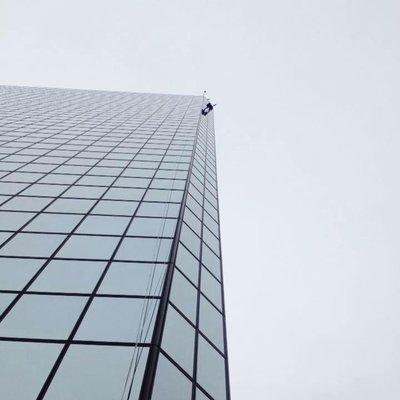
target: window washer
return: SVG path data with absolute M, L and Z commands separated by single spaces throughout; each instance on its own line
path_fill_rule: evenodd
M 202 115 L 206 116 L 209 112 L 213 110 L 213 109 L 216 104 L 211 104 L 211 102 L 209 102 L 205 105 L 207 106 L 203 109 L 202 110 Z

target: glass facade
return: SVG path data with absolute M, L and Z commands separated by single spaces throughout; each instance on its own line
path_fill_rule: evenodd
M 187 96 L 0 86 L 0 398 L 10 400 L 169 400 L 230 400 L 221 260 L 213 114 L 201 115 L 205 102 L 201 96 Z

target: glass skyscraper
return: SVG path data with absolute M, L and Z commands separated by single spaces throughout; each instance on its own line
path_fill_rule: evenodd
M 203 116 L 201 112 L 206 102 L 201 96 L 187 96 L 0 86 L 0 400 L 202 400 L 206 399 L 229 400 L 229 387 L 214 138 L 213 111 Z

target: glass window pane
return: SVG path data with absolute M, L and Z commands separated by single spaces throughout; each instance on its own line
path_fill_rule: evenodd
M 183 224 L 182 227 L 180 235 L 180 241 L 197 257 L 199 257 L 200 253 L 200 246 L 201 242 L 199 237 L 185 224 Z
M 24 225 L 27 221 L 31 219 L 35 214 L 29 213 L 15 212 L 11 212 L 1 211 L 0 214 L 0 229 L 3 230 L 8 230 L 15 231 L 17 230 Z
M 97 259 L 102 259 L 106 260 L 110 258 L 117 244 L 120 239 L 116 237 L 109 237 L 72 235 L 56 255 L 57 257 L 70 258 Z
M 162 286 L 166 269 L 165 265 L 142 263 L 130 263 L 114 262 L 111 265 L 99 289 L 98 293 L 111 294 L 136 295 L 159 295 L 161 291 Z
M 145 189 L 122 188 L 119 188 L 111 187 L 104 196 L 104 199 L 121 200 L 130 200 L 137 201 L 142 199 Z
M 36 399 L 58 355 L 63 345 L 55 344 L 13 342 L 0 341 L 0 398 L 6 400 L 29 400 Z
M 76 231 L 78 233 L 99 234 L 122 235 L 130 219 L 126 217 L 106 216 L 87 216 Z
M 49 257 L 63 241 L 67 235 L 45 234 L 41 234 L 19 233 L 0 250 L 0 255 L 15 256 L 26 256 Z
M 196 320 L 197 296 L 197 291 L 195 287 L 176 269 L 174 272 L 171 290 L 170 299 L 176 307 L 177 306 L 194 324 Z
M 50 198 L 41 198 L 27 197 L 17 196 L 1 206 L 1 210 L 7 210 L 30 211 L 41 211 L 54 199 Z
M 192 385 L 190 380 L 181 372 L 162 354 L 160 354 L 157 366 L 157 370 L 153 389 L 152 400 L 190 400 L 191 398 Z
M 183 191 L 178 190 L 170 191 L 172 190 L 167 190 L 149 189 L 146 193 L 145 197 L 144 198 L 145 201 L 151 201 L 172 202 L 181 202 L 183 195 Z
M 176 260 L 176 264 L 181 271 L 197 286 L 198 282 L 199 262 L 182 244 L 179 244 Z
M 9 258 L 0 258 L 0 290 L 21 290 L 26 284 L 33 276 L 44 262 L 44 260 L 27 259 Z
M 38 184 L 34 184 L 25 190 L 22 194 L 28 196 L 50 196 L 55 197 L 59 195 L 65 190 L 69 187 L 65 185 L 58 185 Z
M 194 230 L 200 237 L 201 233 L 201 225 L 202 227 L 201 221 L 197 218 L 193 212 L 192 212 L 187 208 L 185 208 L 184 219 L 184 220 L 188 226 Z
M 110 400 L 126 398 L 127 393 L 123 391 L 128 370 L 132 367 L 132 372 L 129 376 L 129 385 L 133 377 L 132 393 L 128 400 L 137 400 L 139 395 L 148 352 L 147 348 L 137 348 L 113 346 L 71 345 L 66 354 L 45 396 L 45 400 L 95 400 Z
M 187 372 L 192 376 L 193 366 L 194 346 L 195 334 L 195 330 L 173 307 L 169 306 L 166 318 L 165 326 L 163 332 L 162 347 L 165 351 L 170 356 Z
M 138 216 L 161 217 L 173 217 L 177 218 L 179 214 L 180 204 L 168 203 L 145 203 L 147 202 L 141 204 L 137 214 Z
M 79 328 L 75 338 L 82 340 L 117 341 L 124 342 L 147 342 L 151 341 L 152 331 L 156 312 L 158 305 L 158 300 L 150 299 L 124 298 L 108 298 L 98 297 L 93 300 Z
M 6 308 L 7 308 L 17 295 L 16 294 L 4 293 L 0 293 L 0 315 L 3 313 Z
M 221 275 L 220 262 L 219 258 L 210 250 L 208 246 L 203 243 L 202 248 L 202 263 L 219 279 L 221 279 Z
M 205 296 L 200 296 L 200 305 L 199 328 L 205 335 L 211 341 L 222 351 L 224 351 L 223 324 L 223 319 L 222 315 L 208 300 L 203 297 Z
M 209 273 L 207 269 L 202 268 L 201 277 L 201 290 L 208 298 L 210 300 L 222 311 L 222 291 L 221 284 Z
M 54 212 L 73 213 L 79 213 L 84 214 L 88 212 L 90 208 L 95 204 L 95 200 L 78 199 L 57 199 L 54 203 L 50 205 L 46 211 Z
M 60 233 L 67 233 L 71 232 L 82 218 L 82 216 L 69 214 L 50 214 L 42 213 L 36 217 L 33 221 L 24 228 L 24 231 L 51 232 Z
M 174 237 L 177 220 L 175 219 L 151 218 L 145 218 L 135 217 L 127 233 L 128 235 L 135 236 L 147 236 L 162 237 L 160 236 Z
M 45 338 L 50 339 L 66 339 L 69 335 L 86 301 L 85 297 L 65 296 L 28 295 L 23 295 L 20 299 L 7 315 L 0 325 L 0 336 L 11 337 Z
M 168 262 L 170 250 L 172 242 L 172 239 L 136 238 L 124 238 L 115 258 L 121 260 L 144 261 L 149 261 Z
M 225 360 L 205 339 L 199 336 L 198 353 L 197 376 L 198 383 L 209 393 L 212 395 L 215 400 L 226 400 L 225 367 Z
M 131 201 L 120 201 L 104 200 L 100 200 L 98 204 L 94 208 L 91 212 L 91 214 L 100 214 L 119 215 L 132 216 L 136 210 L 139 203 Z
M 29 290 L 33 291 L 54 292 L 89 293 L 92 292 L 106 264 L 102 262 L 80 261 L 53 260 L 47 265 L 42 273 L 35 280 Z
M 203 233 L 203 239 L 206 244 L 216 253 L 216 255 L 220 256 L 219 243 L 219 241 L 211 232 L 206 226 L 204 226 Z
M 62 196 L 67 198 L 69 197 L 81 199 L 81 198 L 94 199 L 100 198 L 106 190 L 106 188 L 104 187 L 96 187 L 73 186 L 65 192 Z

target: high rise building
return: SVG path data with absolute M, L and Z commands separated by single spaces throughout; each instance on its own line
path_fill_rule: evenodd
M 229 400 L 229 388 L 215 154 L 213 112 L 201 113 L 206 103 L 201 96 L 185 96 L 2 86 L 0 90 L 0 398 L 6 400 L 202 400 L 206 399 Z

